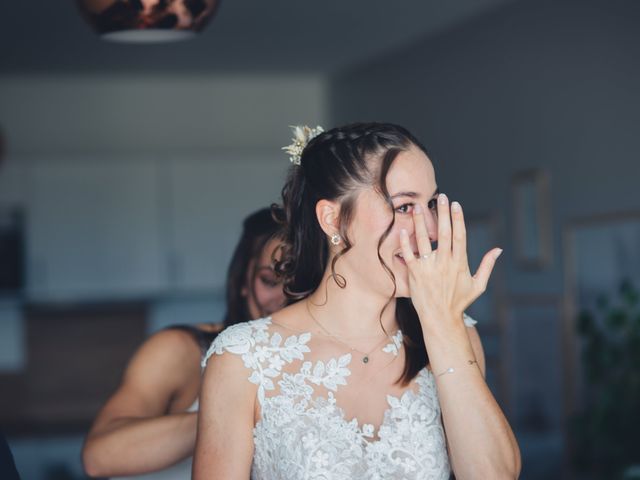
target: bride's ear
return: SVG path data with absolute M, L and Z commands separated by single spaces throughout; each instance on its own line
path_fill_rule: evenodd
M 325 234 L 329 237 L 335 234 L 339 234 L 339 219 L 340 207 L 337 202 L 324 199 L 317 201 L 315 210 L 317 219 L 321 228 Z

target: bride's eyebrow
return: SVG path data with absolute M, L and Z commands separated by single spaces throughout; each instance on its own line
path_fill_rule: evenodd
M 407 197 L 414 198 L 418 197 L 418 194 L 415 192 L 400 192 L 390 197 L 393 199 L 400 197 Z
M 391 200 L 399 197 L 406 197 L 415 198 L 420 196 L 418 193 L 409 191 L 405 191 L 407 192 L 400 192 L 391 196 Z M 437 186 L 434 192 L 431 196 L 430 198 L 432 198 L 438 195 L 439 195 L 440 191 L 438 187 Z

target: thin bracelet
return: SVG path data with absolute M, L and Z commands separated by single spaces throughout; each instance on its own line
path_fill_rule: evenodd
M 455 372 L 455 369 L 452 367 L 450 367 L 441 373 L 437 374 L 437 377 L 440 377 L 446 374 L 453 373 Z M 477 364 L 479 363 L 475 360 L 468 360 L 467 363 L 469 365 Z

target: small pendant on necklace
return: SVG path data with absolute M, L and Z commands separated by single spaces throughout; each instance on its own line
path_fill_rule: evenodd
M 367 363 L 369 362 L 369 358 L 368 355 L 366 355 L 362 358 L 362 362 L 366 364 Z

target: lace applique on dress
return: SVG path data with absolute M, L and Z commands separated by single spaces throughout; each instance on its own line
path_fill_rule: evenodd
M 281 370 L 285 363 L 290 363 L 295 359 L 304 360 L 304 353 L 310 352 L 306 344 L 312 336 L 308 333 L 298 336 L 294 335 L 287 338 L 284 342 L 280 334 L 276 333 L 270 336 L 267 331 L 271 322 L 269 318 L 229 326 L 214 341 L 202 361 L 203 368 L 212 354 L 222 354 L 224 350 L 241 356 L 245 367 L 252 371 L 249 381 L 258 385 L 258 398 L 262 404 L 266 390 L 275 390 L 273 379 L 281 376 Z
M 465 313 L 463 313 L 463 320 L 466 326 L 469 327 L 475 326 L 477 323 L 478 322 Z
M 403 341 L 403 335 L 401 330 L 398 330 L 394 335 L 390 337 L 391 342 L 386 345 L 381 351 L 388 353 L 392 353 L 395 357 L 398 355 Z
M 433 479 L 444 480 L 450 477 L 450 469 L 434 377 L 427 368 L 422 369 L 413 382 L 414 386 L 398 396 L 386 395 L 386 408 L 376 436 L 374 424 L 366 423 L 360 427 L 357 418 L 349 420 L 338 403 L 336 395 L 349 387 L 351 357 L 349 353 L 333 358 L 313 357 L 311 333 L 285 336 L 274 330 L 269 317 L 232 326 L 223 331 L 214 341 L 203 361 L 203 366 L 212 354 L 220 355 L 226 352 L 241 356 L 248 373 L 248 380 L 257 385 L 260 417 L 254 428 L 254 455 L 251 478 L 255 480 L 279 479 L 284 480 L 318 479 L 333 480 L 372 479 Z M 402 344 L 402 332 L 398 331 L 382 350 L 397 357 Z M 465 315 L 465 324 L 470 327 L 475 321 Z

